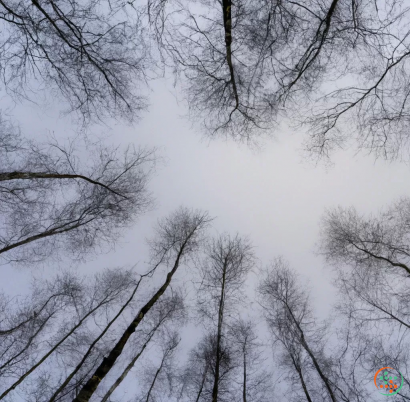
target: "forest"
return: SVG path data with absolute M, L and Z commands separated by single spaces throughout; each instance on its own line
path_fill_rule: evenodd
M 410 152 L 410 2 L 401 0 L 0 0 L 0 335 L 0 402 L 367 402 L 410 401 L 410 197 L 408 193 Z

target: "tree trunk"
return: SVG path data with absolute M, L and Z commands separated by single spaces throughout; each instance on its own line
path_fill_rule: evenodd
M 73 402 L 88 402 L 100 383 L 103 379 L 113 367 L 117 359 L 121 354 L 127 342 L 138 326 L 144 317 L 155 304 L 163 294 L 171 282 L 173 276 L 178 269 L 181 257 L 189 238 L 183 243 L 178 254 L 173 268 L 167 275 L 166 281 L 154 295 L 141 309 L 138 315 L 134 319 L 109 354 L 108 357 L 103 359 L 103 360 L 92 376 L 83 387 Z M 190 236 L 191 237 L 194 232 L 192 232 Z
M 81 224 L 80 219 L 75 220 L 41 233 L 27 238 L 23 240 L 9 245 L 1 249 L 0 250 L 0 254 L 11 250 L 18 247 L 40 239 L 64 233 L 80 227 L 85 225 L 91 222 L 95 218 L 91 218 Z
M 203 390 L 204 385 L 206 380 L 206 376 L 208 371 L 208 366 L 205 366 L 205 368 L 201 384 L 200 388 L 198 392 L 197 397 L 195 402 L 198 402 Z
M 149 390 L 147 395 L 146 402 L 149 402 L 149 399 L 153 388 L 155 384 L 157 378 L 163 366 L 164 361 L 166 357 L 165 353 L 162 359 L 161 364 L 156 373 L 152 382 Z
M 247 382 L 247 373 L 246 368 L 247 370 L 246 353 L 246 348 L 244 345 L 243 356 L 243 364 L 244 368 L 243 375 L 243 402 L 247 402 L 246 394 L 247 390 L 246 388 Z
M 225 288 L 226 272 L 227 267 L 225 262 L 222 281 L 220 301 L 219 305 L 218 318 L 217 346 L 216 357 L 214 383 L 212 394 L 212 402 L 217 402 L 218 398 L 219 375 L 221 347 L 222 330 L 224 309 Z
M 330 385 L 329 381 L 322 371 L 318 362 L 316 358 L 307 343 L 305 339 L 303 330 L 302 329 L 293 314 L 290 308 L 286 305 L 287 308 L 291 315 L 293 320 L 297 327 L 300 333 L 300 337 L 301 343 L 303 347 L 306 351 L 311 359 L 316 370 L 322 380 L 323 381 L 332 400 L 332 402 L 337 402 L 332 389 Z
M 15 382 L 6 390 L 0 395 L 0 400 L 2 399 L 18 386 L 22 382 L 23 382 L 25 378 L 29 375 L 48 358 L 60 345 L 80 327 L 85 320 L 105 303 L 101 303 L 93 309 L 84 316 L 65 336 L 48 352 L 33 366 L 27 371 Z
M 223 13 L 223 17 L 225 36 L 226 58 L 230 74 L 230 80 L 232 87 L 235 99 L 235 109 L 239 108 L 239 97 L 237 89 L 234 69 L 232 59 L 232 17 L 231 10 L 232 4 L 231 0 L 223 0 L 222 3 Z
M 162 323 L 164 321 L 161 321 L 151 332 L 147 340 L 144 344 L 140 351 L 132 360 L 128 365 L 123 372 L 117 379 L 107 392 L 101 401 L 102 402 L 106 402 L 111 395 L 115 390 L 118 387 L 128 374 L 129 372 L 135 364 L 146 348 L 156 331 Z
M 304 392 L 308 402 L 312 402 L 312 400 L 307 389 L 304 379 L 301 367 L 300 366 L 295 360 L 294 356 L 293 356 L 290 354 L 293 364 L 301 382 L 302 388 Z
M 16 172 L 0 173 L 0 181 L 21 180 L 47 179 L 80 179 L 88 182 L 92 184 L 100 186 L 113 193 L 121 197 L 126 198 L 124 195 L 120 194 L 113 190 L 108 186 L 100 182 L 92 180 L 92 179 L 82 175 L 74 174 L 61 174 L 57 173 L 37 172 L 22 172 L 14 171 Z
M 111 326 L 117 319 L 122 313 L 132 300 L 133 299 L 142 279 L 141 277 L 129 298 L 112 320 L 111 320 L 100 334 L 92 343 L 89 347 L 87 351 L 84 355 L 82 359 L 76 367 L 70 374 L 53 395 L 48 402 L 54 402 L 59 393 L 63 391 L 64 389 L 74 376 L 80 369 L 89 355 L 96 344 L 105 334 Z

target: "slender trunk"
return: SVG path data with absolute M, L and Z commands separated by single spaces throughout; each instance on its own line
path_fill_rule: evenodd
M 300 366 L 295 360 L 294 356 L 293 356 L 289 353 L 296 371 L 297 372 L 304 392 L 308 402 L 312 402 L 312 400 L 307 389 L 304 379 L 301 367 Z
M 243 402 L 247 402 L 246 394 L 247 392 L 246 386 L 247 384 L 247 371 L 246 352 L 246 346 L 244 346 L 243 353 L 243 364 L 244 368 L 243 373 Z
M 171 282 L 172 278 L 179 266 L 180 260 L 184 252 L 186 245 L 190 237 L 194 234 L 194 230 L 181 247 L 172 270 L 168 273 L 164 283 L 147 303 L 143 306 L 138 314 L 131 323 L 112 350 L 110 352 L 107 358 L 104 358 L 103 360 L 92 376 L 83 387 L 73 402 L 88 402 L 100 383 L 112 368 L 120 355 L 129 339 L 145 316 L 160 298 L 168 287 Z
M 321 22 L 316 32 L 315 39 L 306 50 L 304 54 L 297 64 L 295 68 L 299 70 L 297 75 L 294 80 L 287 85 L 287 91 L 289 92 L 291 88 L 295 85 L 305 72 L 313 63 L 320 54 L 330 29 L 331 25 L 331 21 L 336 9 L 339 0 L 333 0 L 328 10 L 325 18 L 321 20 Z M 322 30 L 322 26 L 324 26 L 323 32 Z
M 218 322 L 217 343 L 216 358 L 215 369 L 214 384 L 212 394 L 212 402 L 217 402 L 218 398 L 219 376 L 221 345 L 222 331 L 224 308 L 225 289 L 226 271 L 227 267 L 225 262 L 223 272 L 221 292 L 220 299 L 218 315 Z
M 363 248 L 359 247 L 355 244 L 353 242 L 349 243 L 355 247 L 355 248 L 376 259 L 387 262 L 391 265 L 395 267 L 399 267 L 403 269 L 408 273 L 406 274 L 410 274 L 410 267 L 403 263 L 397 263 L 388 258 L 381 256 L 376 255 L 369 251 Z
M 321 369 L 319 364 L 318 363 L 316 358 L 304 339 L 303 334 L 302 335 L 302 344 L 309 355 L 315 367 L 315 368 L 325 385 L 333 402 L 337 402 L 335 396 L 331 387 L 328 379 L 324 374 Z
M 232 59 L 232 16 L 231 12 L 232 2 L 231 0 L 223 0 L 222 3 L 223 13 L 223 17 L 225 36 L 226 58 L 230 74 L 230 80 L 235 99 L 235 109 L 239 108 L 239 97 L 237 89 L 234 69 Z
M 17 330 L 29 322 L 36 319 L 42 312 L 51 300 L 59 296 L 63 296 L 63 294 L 62 293 L 58 293 L 50 296 L 37 311 L 36 313 L 32 313 L 34 314 L 28 318 L 28 319 L 21 322 L 16 326 L 12 328 L 10 328 L 6 330 L 0 330 L 0 336 L 9 334 Z
M 39 10 L 55 29 L 59 36 L 70 48 L 83 55 L 84 54 L 89 61 L 103 76 L 105 80 L 117 96 L 126 104 L 129 109 L 132 106 L 129 104 L 121 93 L 119 93 L 115 86 L 111 81 L 111 79 L 105 70 L 101 66 L 99 63 L 97 63 L 87 50 L 87 47 L 82 44 L 80 47 L 76 46 L 71 42 L 67 39 L 67 35 L 60 29 L 56 22 L 46 11 L 40 4 L 38 0 L 32 0 L 32 4 Z M 64 21 L 68 28 L 72 29 L 71 24 L 65 20 L 64 15 L 58 10 L 53 2 L 51 2 L 54 10 L 61 20 Z
M 52 316 L 51 314 L 41 325 L 38 329 L 29 339 L 27 343 L 23 349 L 0 366 L 0 371 L 2 370 L 25 352 L 30 346 L 35 338 L 42 330 L 48 321 Z
M 205 383 L 208 370 L 208 366 L 206 364 L 200 388 L 198 392 L 197 397 L 195 402 L 198 402 L 203 390 L 203 388 Z
M 306 384 L 304 380 L 304 378 L 301 370 L 299 370 L 298 373 L 301 383 L 303 390 L 306 396 L 308 402 L 312 402 L 312 400 L 307 389 Z
M 324 383 L 327 390 L 332 400 L 332 402 L 337 402 L 329 381 L 327 377 L 324 374 L 314 354 L 307 343 L 304 336 L 304 333 L 298 322 L 294 316 L 293 313 L 287 304 L 286 306 L 291 315 L 293 320 L 297 327 L 300 333 L 300 337 L 301 343 L 303 347 L 306 351 L 311 359 L 316 370 L 320 377 Z
M 111 395 L 115 390 L 121 383 L 123 381 L 144 351 L 152 338 L 156 331 L 160 326 L 163 322 L 162 320 L 158 325 L 154 327 L 149 336 L 147 340 L 144 344 L 139 352 L 132 360 L 110 388 L 101 401 L 102 402 L 106 402 Z
M 13 390 L 21 383 L 23 382 L 25 378 L 29 375 L 47 359 L 57 348 L 77 330 L 89 316 L 93 314 L 100 307 L 106 303 L 102 302 L 93 309 L 86 314 L 64 337 L 51 349 L 33 366 L 27 371 L 15 382 L 6 390 L 0 395 L 0 400 L 6 396 Z
M 81 360 L 74 370 L 70 374 L 53 395 L 48 402 L 53 402 L 61 391 L 64 389 L 74 376 L 80 369 L 96 344 L 105 334 L 111 326 L 123 312 L 132 300 L 133 299 L 142 279 L 140 278 L 131 295 L 124 305 L 120 309 L 118 313 L 115 316 L 107 325 L 97 338 L 91 344 Z
M 158 376 L 163 366 L 164 362 L 166 358 L 166 354 L 165 353 L 162 359 L 161 364 L 157 371 L 152 382 L 148 392 L 147 395 L 146 402 L 149 402 L 149 399 L 154 386 Z

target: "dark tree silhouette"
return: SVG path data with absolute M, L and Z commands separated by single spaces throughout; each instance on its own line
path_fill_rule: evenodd
M 130 146 L 124 149 L 110 147 L 96 146 L 88 151 L 88 160 L 79 157 L 78 147 L 83 144 L 77 139 L 64 146 L 56 142 L 49 144 L 39 144 L 25 140 L 17 135 L 6 121 L 2 121 L 0 132 L 0 210 L 1 214 L 0 239 L 0 257 L 3 261 L 33 264 L 61 251 L 69 252 L 73 258 L 82 258 L 102 244 L 114 244 L 121 230 L 132 224 L 138 216 L 150 207 L 152 199 L 147 188 L 148 181 L 155 162 L 154 150 L 140 149 Z

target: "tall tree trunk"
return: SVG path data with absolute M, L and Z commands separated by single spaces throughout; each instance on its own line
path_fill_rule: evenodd
M 296 325 L 299 331 L 301 344 L 308 354 L 311 359 L 316 370 L 323 382 L 331 398 L 332 402 L 337 402 L 329 381 L 323 372 L 314 354 L 305 340 L 304 333 L 298 322 L 294 316 L 290 308 L 286 304 L 286 306 L 292 317 L 292 319 Z
M 148 392 L 147 395 L 146 402 L 149 402 L 149 399 L 151 395 L 152 390 L 154 386 L 158 376 L 163 366 L 164 360 L 166 359 L 166 355 L 165 353 L 162 359 L 161 364 L 156 373 L 150 387 Z
M 47 359 L 58 347 L 78 329 L 88 317 L 94 313 L 100 307 L 106 303 L 101 303 L 86 314 L 61 340 L 55 345 L 33 366 L 27 371 L 15 382 L 6 390 L 0 395 L 0 400 L 6 396 L 13 390 L 21 383 L 23 382 L 25 378 L 29 375 Z
M 27 319 L 21 322 L 14 327 L 4 330 L 0 330 L 0 335 L 6 335 L 11 333 L 17 330 L 40 315 L 45 308 L 52 299 L 63 295 L 62 293 L 58 293 L 52 295 L 42 304 L 40 308 L 38 308 L 36 312 Z
M 7 366 L 24 353 L 30 346 L 35 338 L 42 330 L 48 321 L 51 317 L 50 315 L 42 324 L 37 330 L 29 339 L 27 343 L 23 349 L 19 352 L 13 356 L 8 359 L 5 363 L 0 366 L 0 372 Z
M 214 384 L 212 394 L 212 402 L 217 402 L 218 398 L 219 377 L 220 365 L 221 346 L 222 330 L 224 310 L 225 287 L 226 273 L 227 266 L 225 262 L 224 268 L 222 282 L 221 292 L 219 305 L 218 316 L 217 344 L 215 369 Z
M 108 357 L 103 359 L 103 360 L 92 376 L 83 387 L 73 402 L 88 402 L 100 383 L 103 379 L 113 367 L 117 359 L 121 354 L 126 344 L 144 317 L 155 304 L 163 294 L 171 282 L 173 276 L 179 267 L 180 261 L 186 246 L 189 239 L 194 233 L 193 231 L 187 240 L 183 244 L 178 254 L 174 265 L 171 271 L 167 275 L 167 277 L 164 283 L 153 296 L 141 309 L 138 315 L 134 319 L 109 354 Z
M 11 250 L 18 247 L 32 242 L 37 240 L 55 235 L 62 234 L 72 230 L 84 226 L 96 218 L 91 218 L 86 221 L 81 222 L 81 216 L 77 219 L 63 224 L 54 228 L 32 236 L 28 237 L 25 239 L 15 243 L 9 245 L 0 249 L 0 254 Z
M 205 368 L 200 388 L 198 392 L 197 397 L 195 402 L 199 402 L 199 399 L 202 393 L 203 389 L 205 383 L 208 370 L 208 365 L 206 365 Z
M 315 368 L 326 387 L 332 400 L 332 402 L 337 402 L 329 381 L 327 377 L 324 374 L 315 356 L 305 341 L 303 333 L 302 334 L 302 344 L 309 355 L 313 363 Z
M 294 356 L 293 356 L 290 354 L 293 364 L 301 382 L 302 388 L 304 392 L 308 402 L 312 402 L 312 400 L 307 389 L 306 383 L 305 383 L 301 367 L 300 366 L 295 360 Z
M 101 401 L 102 402 L 106 402 L 111 395 L 115 390 L 122 382 L 128 374 L 129 372 L 135 364 L 146 348 L 156 331 L 159 328 L 163 321 L 161 321 L 158 325 L 154 327 L 150 334 L 147 340 L 142 347 L 138 354 L 134 357 L 114 383 L 107 392 Z
M 239 97 L 237 89 L 236 82 L 235 73 L 232 60 L 232 16 L 231 12 L 232 2 L 231 0 L 222 0 L 223 16 L 224 28 L 225 36 L 226 58 L 230 74 L 230 80 L 235 99 L 235 109 L 239 108 Z
M 247 370 L 246 351 L 246 346 L 244 346 L 243 353 L 243 402 L 247 402 L 246 394 L 247 392 L 247 387 L 246 389 L 247 381 Z
M 129 298 L 112 320 L 111 320 L 100 334 L 91 344 L 81 360 L 76 367 L 70 374 L 53 395 L 48 402 L 53 402 L 56 398 L 60 392 L 62 392 L 74 376 L 80 369 L 89 355 L 96 344 L 105 334 L 111 326 L 117 319 L 133 299 L 142 279 L 140 278 L 131 295 Z

